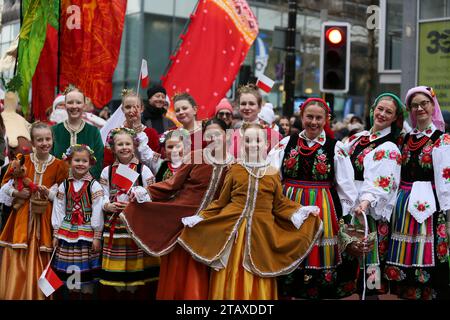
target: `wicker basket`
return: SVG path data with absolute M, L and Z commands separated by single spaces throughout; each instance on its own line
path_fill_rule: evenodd
M 31 207 L 31 212 L 38 215 L 42 214 L 46 212 L 49 201 L 47 198 L 43 198 L 37 197 L 38 198 L 33 197 L 30 199 Z
M 375 243 L 376 237 L 376 232 L 368 233 L 366 241 L 364 240 L 365 236 L 365 225 L 345 224 L 342 219 L 340 222 L 339 239 L 339 246 L 342 253 L 350 244 L 354 243 L 354 246 L 351 247 L 351 255 L 361 256 L 364 252 L 363 247 L 372 248 Z

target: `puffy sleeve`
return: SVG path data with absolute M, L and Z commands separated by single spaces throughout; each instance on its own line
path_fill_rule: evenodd
M 441 210 L 450 210 L 450 134 L 443 134 L 437 142 L 433 149 L 432 153 L 434 172 L 434 176 L 437 196 L 440 206 Z
M 137 203 L 150 202 L 151 198 L 148 191 L 148 186 L 152 185 L 155 181 L 154 175 L 153 175 L 151 171 L 147 166 L 143 165 L 141 174 L 142 176 L 142 186 L 132 186 L 131 191 L 135 193 Z
M 340 199 L 344 216 L 350 213 L 355 204 L 358 194 L 356 187 L 354 183 L 354 171 L 349 157 L 346 151 L 344 150 L 342 142 L 337 141 L 334 152 L 334 162 L 335 174 L 336 190 Z
M 52 213 L 51 221 L 54 232 L 55 233 L 57 232 L 65 216 L 66 199 L 65 196 L 65 184 L 61 183 L 58 188 L 56 196 L 53 202 Z
M 168 200 L 176 194 L 182 187 L 184 183 L 188 178 L 195 164 L 183 164 L 172 177 L 164 181 L 153 184 L 148 187 L 152 201 L 164 201 Z
M 104 195 L 103 206 L 103 207 L 110 202 L 110 198 L 109 181 L 109 166 L 103 169 L 100 176 L 99 182 L 103 190 Z
M 148 167 L 149 167 L 153 174 L 156 175 L 163 161 L 160 154 L 154 151 L 149 145 L 149 138 L 145 132 L 140 132 L 138 135 L 139 144 L 138 149 L 139 160 Z
M 101 234 L 103 229 L 104 223 L 103 211 L 102 211 L 104 199 L 104 191 L 101 185 L 96 181 L 91 184 L 92 206 L 92 211 L 91 226 L 94 231 L 94 239 L 101 239 Z
M 397 146 L 391 142 L 385 142 L 370 152 L 364 159 L 364 180 L 359 193 L 359 201 L 367 200 L 370 204 L 370 214 L 377 220 L 382 219 L 389 221 L 395 205 L 397 192 L 400 182 L 401 160 L 401 153 Z
M 283 138 L 276 146 L 271 149 L 268 155 L 268 160 L 270 164 L 279 170 L 279 174 L 281 178 L 282 176 L 282 168 L 285 149 L 290 139 L 289 135 L 288 137 Z

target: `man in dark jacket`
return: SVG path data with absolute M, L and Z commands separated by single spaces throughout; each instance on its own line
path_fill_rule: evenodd
M 166 92 L 165 88 L 159 85 L 155 85 L 147 90 L 148 100 L 148 104 L 145 105 L 144 111 L 142 115 L 142 122 L 145 126 L 153 128 L 160 134 L 175 126 L 175 124 L 169 119 L 164 116 L 167 111 L 165 107 L 166 101 Z

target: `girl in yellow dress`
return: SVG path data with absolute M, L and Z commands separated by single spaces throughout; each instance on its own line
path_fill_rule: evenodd
M 49 153 L 53 144 L 52 130 L 45 123 L 34 123 L 30 133 L 35 152 L 29 155 L 24 156 L 25 177 L 31 179 L 35 186 L 35 192 L 31 192 L 29 188 L 18 190 L 14 187 L 11 165 L 3 179 L 0 197 L 5 202 L 9 197 L 25 200 L 24 204 L 16 210 L 12 211 L 0 236 L 0 246 L 5 247 L 1 261 L 0 274 L 0 300 L 29 300 L 46 299 L 38 287 L 38 279 L 49 261 L 52 250 L 52 228 L 51 224 L 52 204 L 56 194 L 58 185 L 67 177 L 68 173 L 67 165 L 61 160 L 57 159 Z M 48 199 L 47 207 L 41 211 L 32 203 L 38 193 Z
M 245 157 L 241 163 L 233 165 L 226 176 L 220 197 L 197 215 L 183 218 L 184 229 L 178 241 L 196 259 L 212 267 L 209 295 L 209 299 L 277 299 L 277 291 L 276 276 L 292 272 L 305 258 L 322 231 L 322 223 L 318 215 L 319 207 L 309 206 L 303 207 L 283 196 L 278 171 L 265 161 L 266 145 L 265 131 L 257 124 L 244 125 L 242 145 Z

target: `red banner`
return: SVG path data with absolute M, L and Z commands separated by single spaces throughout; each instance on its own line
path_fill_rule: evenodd
M 60 49 L 60 89 L 64 90 L 68 84 L 73 84 L 80 88 L 92 101 L 96 107 L 101 108 L 112 99 L 112 78 L 118 60 L 127 2 L 126 0 L 62 0 L 60 27 L 61 36 Z
M 45 43 L 40 56 L 39 62 L 36 68 L 32 81 L 32 109 L 35 120 L 47 120 L 46 113 L 46 109 L 52 105 L 55 95 L 55 89 L 57 85 L 58 42 L 58 31 L 48 24 Z
M 199 105 L 198 119 L 208 118 L 214 115 L 215 107 L 230 88 L 250 48 L 258 33 L 258 27 L 256 19 L 247 2 L 243 0 L 200 0 L 191 20 L 187 32 L 181 36 L 182 43 L 175 55 L 171 56 L 172 63 L 166 75 L 162 77 L 162 83 L 171 98 L 175 93 L 186 92 L 191 94 Z M 172 102 L 167 117 L 175 119 Z

